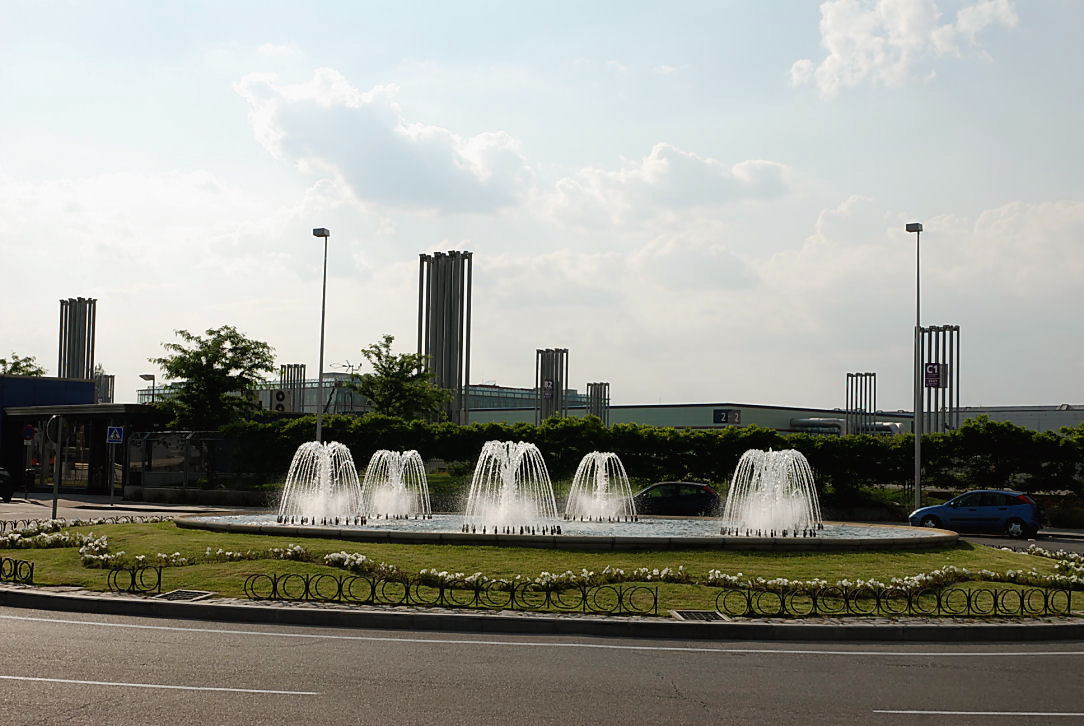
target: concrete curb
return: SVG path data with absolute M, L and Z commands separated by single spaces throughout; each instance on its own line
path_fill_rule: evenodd
M 339 608 L 303 608 L 255 606 L 206 602 L 175 602 L 143 598 L 121 598 L 0 588 L 0 606 L 84 613 L 281 625 L 422 631 L 519 634 L 578 635 L 685 640 L 723 640 L 857 642 L 934 642 L 945 643 L 1059 641 L 1084 640 L 1084 620 L 1078 623 L 930 624 L 841 624 L 738 622 L 688 622 L 664 619 L 624 620 L 601 618 L 546 616 L 504 616 L 496 614 L 455 613 L 379 612 Z
M 921 533 L 898 537 L 803 538 L 799 537 L 710 536 L 618 536 L 491 534 L 427 531 L 399 531 L 392 529 L 368 529 L 330 525 L 298 525 L 209 521 L 202 515 L 183 515 L 175 518 L 174 523 L 179 528 L 243 534 L 255 534 L 285 537 L 337 539 L 355 542 L 373 542 L 403 544 L 430 544 L 519 547 L 588 551 L 618 551 L 688 549 L 817 552 L 902 550 L 913 551 L 943 547 L 957 542 L 960 536 L 953 531 L 888 524 L 875 525 L 882 528 Z M 826 521 L 825 524 L 846 524 Z

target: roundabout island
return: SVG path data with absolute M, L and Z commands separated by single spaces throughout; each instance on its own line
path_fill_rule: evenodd
M 432 514 L 423 463 L 417 452 L 376 451 L 360 478 L 348 449 L 340 444 L 303 443 L 293 458 L 277 513 L 193 515 L 176 519 L 179 527 L 225 532 L 406 544 L 480 545 L 594 551 L 633 550 L 741 550 L 770 551 L 919 550 L 955 544 L 958 534 L 941 529 L 822 521 L 810 465 L 798 451 L 747 451 L 738 462 L 722 516 L 681 517 L 648 517 L 637 514 L 627 474 L 618 456 L 610 452 L 592 452 L 584 456 L 575 474 L 563 514 L 559 515 L 554 490 L 540 450 L 530 443 L 490 441 L 483 447 L 474 470 L 464 514 Z

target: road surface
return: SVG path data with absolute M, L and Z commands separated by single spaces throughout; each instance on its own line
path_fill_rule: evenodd
M 718 642 L 400 632 L 237 624 L 92 615 L 0 608 L 0 721 L 6 724 L 92 723 L 97 724 L 519 724 L 679 724 L 683 723 L 828 724 L 899 724 L 1084 723 L 1084 642 L 948 645 Z

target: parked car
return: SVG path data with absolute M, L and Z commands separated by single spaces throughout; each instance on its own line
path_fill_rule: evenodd
M 719 510 L 720 496 L 712 487 L 706 484 L 690 482 L 659 482 L 649 486 L 634 495 L 633 499 L 637 514 L 647 514 L 685 516 L 715 515 Z
M 925 507 L 916 510 L 909 515 L 909 522 L 913 526 L 939 527 L 963 533 L 987 533 L 1004 534 L 1019 538 L 1033 537 L 1044 522 L 1043 510 L 1029 495 L 1019 492 L 995 490 L 976 490 L 964 493 L 940 505 Z
M 13 496 L 15 484 L 14 479 L 5 468 L 0 467 L 0 498 L 5 502 L 10 502 Z

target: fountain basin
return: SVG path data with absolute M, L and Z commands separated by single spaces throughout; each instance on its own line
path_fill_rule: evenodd
M 947 546 L 958 542 L 959 534 L 946 530 L 895 525 L 866 525 L 826 522 L 816 537 L 720 536 L 720 519 L 711 517 L 695 518 L 640 517 L 639 522 L 584 522 L 555 520 L 546 524 L 562 526 L 561 535 L 473 533 L 460 531 L 466 520 L 463 515 L 437 514 L 430 519 L 392 520 L 370 520 L 363 526 L 297 525 L 276 523 L 274 513 L 244 514 L 190 515 L 177 518 L 176 523 L 180 527 L 215 531 L 306 538 L 339 539 L 358 542 L 506 546 L 589 551 L 710 549 L 715 550 L 779 551 L 918 550 Z

